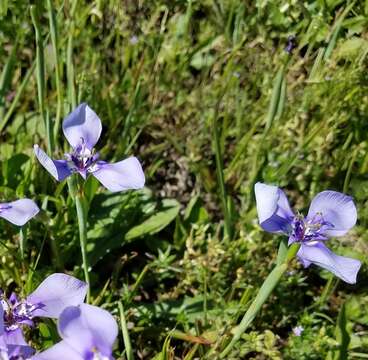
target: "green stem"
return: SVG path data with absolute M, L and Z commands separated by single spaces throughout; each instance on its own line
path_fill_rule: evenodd
M 64 265 L 63 260 L 60 255 L 60 248 L 58 239 L 57 235 L 56 237 L 52 236 L 50 231 L 50 243 L 52 254 L 54 255 L 55 261 L 55 265 L 58 270 L 62 270 L 64 269 Z M 59 213 L 55 216 L 54 223 L 54 227 L 56 231 L 56 233 L 59 231 L 63 214 Z
M 226 234 L 231 241 L 232 235 L 232 223 L 230 213 L 227 202 L 227 197 L 225 185 L 223 164 L 223 160 L 218 129 L 217 120 L 217 110 L 212 119 L 212 128 L 214 144 L 215 151 L 216 167 L 216 172 L 218 181 L 219 189 L 222 205 L 224 215 L 225 229 Z
M 0 132 L 2 132 L 5 127 L 12 116 L 15 109 L 20 99 L 20 98 L 24 91 L 26 86 L 28 83 L 34 71 L 36 66 L 36 62 L 33 62 L 31 66 L 28 70 L 22 82 L 18 87 L 14 98 L 8 110 L 3 118 L 1 119 L 0 124 Z
M 327 282 L 322 293 L 318 302 L 319 305 L 323 305 L 327 300 L 330 294 L 334 284 L 334 281 L 335 277 L 331 274 L 329 274 L 329 277 Z
M 68 35 L 66 63 L 67 74 L 68 92 L 69 103 L 72 104 L 72 109 L 76 108 L 77 102 L 77 97 L 75 85 L 74 63 L 73 62 L 73 39 L 74 35 L 75 27 L 74 15 L 77 7 L 78 0 L 73 0 L 72 6 L 70 14 L 69 35 Z
M 59 132 L 60 122 L 61 118 L 63 97 L 62 88 L 61 76 L 60 71 L 60 63 L 58 47 L 58 38 L 57 23 L 54 9 L 52 0 L 48 0 L 47 5 L 49 18 L 49 22 L 51 38 L 52 46 L 55 59 L 55 79 L 57 95 L 57 108 L 55 121 L 54 132 L 54 137 L 56 143 L 57 137 Z
M 137 291 L 139 286 L 143 280 L 150 267 L 149 265 L 146 265 L 141 272 L 138 277 L 129 294 L 129 302 L 131 302 L 131 301 L 135 295 Z
M 207 293 L 208 289 L 207 284 L 207 273 L 206 264 L 203 269 L 203 305 L 204 321 L 204 325 L 207 326 L 208 322 L 207 309 L 208 311 L 207 297 Z
M 235 344 L 250 325 L 258 313 L 261 309 L 264 303 L 265 303 L 287 269 L 290 261 L 296 254 L 299 249 L 299 244 L 293 244 L 288 250 L 285 260 L 281 264 L 276 266 L 268 276 L 262 285 L 257 295 L 248 309 L 240 323 L 235 329 L 233 337 L 229 344 L 225 348 L 220 355 L 220 358 L 223 359 L 227 356 Z
M 127 360 L 134 360 L 134 358 L 130 340 L 128 329 L 124 312 L 124 309 L 121 300 L 118 304 L 119 308 L 121 324 L 121 328 L 123 336 L 124 343 L 126 352 L 126 356 Z
M 62 270 L 64 269 L 63 262 L 60 256 L 59 246 L 57 241 L 55 237 L 50 236 L 50 243 L 51 251 L 54 257 L 54 263 L 56 268 L 61 271 Z
M 83 198 L 83 194 L 77 194 L 75 199 L 79 229 L 80 244 L 82 256 L 84 275 L 85 273 L 85 280 L 88 284 L 87 299 L 88 304 L 90 297 L 90 289 L 89 270 L 86 247 L 87 247 L 87 238 L 86 215 L 86 210 L 84 204 Z
M 51 125 L 49 119 L 46 115 L 45 104 L 45 71 L 44 50 L 39 19 L 36 6 L 32 5 L 30 9 L 31 16 L 35 32 L 36 46 L 36 62 L 37 78 L 38 100 L 41 115 L 47 134 L 48 150 L 49 154 L 53 152 L 53 142 L 52 133 L 50 129 Z
M 4 66 L 0 76 L 0 118 L 1 120 L 4 116 L 5 110 L 5 95 L 8 90 L 9 89 L 12 78 L 18 45 L 16 40 L 15 44 L 14 44 L 8 59 Z
M 25 256 L 25 252 L 27 237 L 27 225 L 26 225 L 20 228 L 20 248 L 21 260 L 23 261 Z
M 77 180 L 74 175 L 68 179 L 69 192 L 74 199 L 76 207 L 79 232 L 80 245 L 82 257 L 83 268 L 86 284 L 87 282 L 87 303 L 91 302 L 90 301 L 90 287 L 89 270 L 89 266 L 87 256 L 87 207 L 85 201 L 83 186 L 81 186 L 79 190 L 77 184 Z

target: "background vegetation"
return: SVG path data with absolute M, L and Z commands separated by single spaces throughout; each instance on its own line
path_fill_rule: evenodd
M 368 112 L 368 2 L 337 0 L 254 0 L 156 0 L 40 1 L 31 9 L 29 1 L 1 0 L 0 5 L 0 192 L 2 200 L 12 200 L 24 196 L 35 199 L 43 212 L 22 231 L 1 220 L 1 254 L 0 282 L 2 290 L 9 292 L 15 288 L 26 293 L 52 272 L 64 271 L 83 279 L 75 210 L 65 182 L 57 184 L 36 161 L 31 147 L 37 143 L 59 159 L 68 148 L 60 127 L 61 121 L 79 102 L 86 101 L 103 121 L 103 133 L 99 145 L 103 158 L 116 161 L 134 153 L 142 161 L 147 179 L 144 191 L 111 194 L 90 178 L 85 186 L 88 205 L 88 253 L 90 264 L 93 302 L 106 308 L 120 319 L 118 302 L 123 306 L 135 359 L 216 359 L 216 349 L 242 315 L 275 262 L 280 238 L 262 232 L 258 224 L 252 185 L 258 180 L 285 188 L 295 207 L 304 212 L 316 192 L 328 189 L 349 193 L 356 199 L 359 217 L 358 226 L 342 239 L 330 241 L 338 253 L 360 258 L 363 264 L 356 287 L 339 282 L 317 267 L 304 270 L 296 261 L 253 324 L 230 355 L 228 359 L 368 359 L 368 305 L 366 256 L 368 245 L 368 154 L 367 150 Z M 57 339 L 54 323 L 42 326 L 32 340 L 40 350 L 49 346 Z M 126 359 L 126 343 L 121 335 L 115 351 L 116 358 Z M 292 328 L 298 325 L 305 329 L 300 337 L 293 335 Z M 296 45 L 292 52 L 284 51 L 287 45 Z

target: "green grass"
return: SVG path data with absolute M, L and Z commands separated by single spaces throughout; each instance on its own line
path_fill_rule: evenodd
M 114 354 L 118 359 L 216 359 L 275 264 L 280 238 L 262 232 L 258 225 L 253 190 L 256 181 L 276 184 L 285 188 L 295 207 L 304 212 L 314 194 L 326 189 L 346 192 L 355 198 L 359 216 L 358 224 L 345 238 L 329 240 L 339 254 L 357 257 L 364 263 L 356 286 L 348 286 L 316 267 L 305 270 L 295 261 L 246 332 L 228 355 L 227 359 L 359 359 L 368 357 L 367 277 L 368 227 L 368 109 L 367 40 L 368 2 L 336 0 L 294 1 L 189 0 L 163 1 L 36 1 L 32 11 L 28 1 L 0 1 L 0 197 L 5 201 L 25 196 L 36 200 L 43 212 L 22 232 L 2 220 L 0 230 L 1 253 L 0 286 L 7 292 L 14 288 L 25 294 L 51 272 L 62 271 L 84 279 L 75 204 L 66 183 L 56 183 L 36 161 L 31 147 L 37 143 L 58 159 L 69 148 L 61 132 L 61 121 L 79 102 L 86 101 L 102 119 L 103 131 L 99 146 L 103 159 L 116 161 L 133 154 L 142 160 L 147 181 L 143 191 L 111 194 L 90 178 L 85 185 L 85 205 L 88 210 L 86 255 L 90 266 L 91 302 L 109 310 L 120 323 L 121 330 Z M 51 321 L 34 332 L 31 340 L 38 349 L 44 349 L 54 342 L 55 326 Z M 284 50 L 289 35 L 296 35 L 297 47 L 290 56 Z M 301 338 L 292 335 L 292 327 L 302 325 L 305 329 Z

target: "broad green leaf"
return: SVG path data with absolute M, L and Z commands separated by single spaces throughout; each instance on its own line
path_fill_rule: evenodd
M 139 225 L 132 228 L 126 233 L 125 238 L 126 240 L 130 241 L 136 238 L 141 237 L 145 235 L 151 235 L 158 232 L 164 228 L 174 220 L 178 214 L 180 209 L 180 204 L 176 200 L 172 199 L 165 199 L 162 203 L 162 209 L 154 214 L 146 220 Z

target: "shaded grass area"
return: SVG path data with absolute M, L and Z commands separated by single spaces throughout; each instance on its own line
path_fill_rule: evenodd
M 113 194 L 103 190 L 91 177 L 85 186 L 88 209 L 88 255 L 91 266 L 91 287 L 93 300 L 119 317 L 118 302 L 122 302 L 134 356 L 143 359 L 203 359 L 216 357 L 222 337 L 228 334 L 241 317 L 275 262 L 280 238 L 263 234 L 257 224 L 253 187 L 256 180 L 285 187 L 296 208 L 303 212 L 316 192 L 328 189 L 349 193 L 356 199 L 359 216 L 359 225 L 344 238 L 330 241 L 337 252 L 366 261 L 367 247 L 367 115 L 368 111 L 367 38 L 368 7 L 364 1 L 219 1 L 60 1 L 36 2 L 32 21 L 28 1 L 1 2 L 0 7 L 0 115 L 1 197 L 5 200 L 23 196 L 33 197 L 44 211 L 28 226 L 24 260 L 19 256 L 19 235 L 16 228 L 1 222 L 1 288 L 6 289 L 18 288 L 26 293 L 52 271 L 67 271 L 83 279 L 74 205 L 65 183 L 55 183 L 36 162 L 31 148 L 35 142 L 60 159 L 67 148 L 59 122 L 78 102 L 87 101 L 102 119 L 101 157 L 114 162 L 134 153 L 143 161 L 148 186 L 143 191 Z M 364 358 L 368 346 L 367 291 L 367 270 L 363 265 L 356 287 L 339 283 L 317 268 L 303 270 L 296 261 L 254 323 L 230 355 L 228 359 L 333 359 Z M 55 327 L 51 321 L 33 340 L 41 349 L 50 346 Z M 126 358 L 122 335 L 115 351 L 116 357 Z M 296 324 L 305 327 L 301 337 L 293 336 L 292 329 Z M 291 40 L 294 35 L 295 48 L 289 53 L 284 50 Z M 344 330 L 349 336 L 347 349 L 344 335 Z M 34 24 L 39 30 L 37 45 Z

